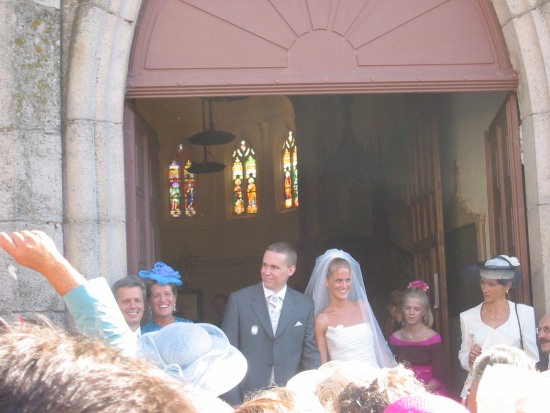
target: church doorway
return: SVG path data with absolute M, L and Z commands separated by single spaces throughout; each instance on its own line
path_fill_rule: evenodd
M 211 321 L 211 298 L 257 281 L 260 256 L 268 243 L 284 239 L 297 245 L 300 253 L 299 271 L 293 279 L 295 288 L 304 289 L 316 257 L 329 248 L 344 248 L 361 262 L 369 296 L 380 320 L 383 316 L 389 292 L 418 277 L 430 282 L 432 304 L 436 309 L 436 327 L 444 338 L 449 369 L 455 356 L 453 324 L 464 301 L 456 292 L 466 295 L 477 290 L 459 278 L 458 270 L 465 261 L 485 259 L 506 237 L 493 237 L 499 227 L 492 218 L 496 209 L 486 154 L 491 141 L 490 126 L 516 85 L 515 75 L 503 55 L 501 36 L 494 33 L 495 18 L 484 1 L 424 1 L 405 11 L 381 2 L 370 2 L 351 13 L 342 2 L 312 8 L 297 2 L 281 2 L 276 10 L 291 30 L 282 27 L 262 4 L 246 15 L 232 13 L 230 6 L 212 2 L 145 2 L 129 75 L 125 122 L 127 166 L 128 267 L 130 272 L 161 259 L 182 270 L 193 305 L 191 312 L 202 321 Z M 203 129 L 203 102 L 214 102 L 214 126 L 237 136 L 231 143 L 207 148 L 208 155 L 227 166 L 224 171 L 196 176 L 196 215 L 176 219 L 171 214 L 168 170 L 173 160 L 200 160 L 207 157 L 186 139 Z M 235 217 L 231 167 L 241 141 L 254 148 L 257 159 L 257 213 Z M 290 131 L 298 146 L 299 206 L 285 210 L 281 149 Z M 514 186 L 513 198 L 521 204 L 524 192 Z M 370 24 L 374 16 L 383 16 L 377 25 Z M 420 27 L 434 29 L 427 38 Z M 510 151 L 499 150 L 510 160 Z M 455 28 L 441 26 L 443 20 Z M 517 229 L 517 215 L 511 218 Z

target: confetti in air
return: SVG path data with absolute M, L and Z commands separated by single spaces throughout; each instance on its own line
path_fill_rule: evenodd
M 10 264 L 7 268 L 9 274 L 13 279 L 17 281 L 18 278 L 17 275 L 16 271 L 15 266 Z

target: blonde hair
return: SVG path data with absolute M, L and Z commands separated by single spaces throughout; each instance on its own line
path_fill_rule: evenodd
M 432 311 L 430 306 L 428 294 L 423 289 L 411 287 L 408 287 L 404 292 L 402 308 L 403 310 L 407 299 L 412 298 L 416 298 L 420 300 L 426 312 L 422 319 L 422 323 L 426 326 L 430 328 L 432 327 L 434 320 Z
M 347 268 L 350 272 L 351 273 L 352 272 L 351 265 L 348 261 L 343 258 L 338 257 L 333 259 L 332 259 L 328 266 L 327 277 L 328 278 L 329 277 L 339 269 L 342 268 Z
M 348 384 L 353 383 L 366 386 L 371 384 L 378 373 L 378 369 L 361 362 L 343 362 L 339 363 L 335 361 L 331 361 L 320 367 L 334 363 L 332 374 L 319 382 L 316 388 L 316 395 L 327 413 L 338 413 L 338 398 L 341 392 L 345 389 Z
M 265 389 L 249 394 L 245 401 L 241 405 L 235 409 L 234 413 L 300 413 L 304 412 L 319 413 L 323 412 L 322 406 L 316 402 L 312 395 L 302 394 L 284 387 L 272 387 L 274 388 Z
M 340 394 L 338 402 L 339 412 L 342 413 L 382 413 L 387 406 L 403 397 L 410 395 L 414 395 L 425 394 L 427 391 L 423 384 L 416 379 L 413 371 L 400 364 L 392 368 L 385 368 L 380 371 L 378 377 L 368 386 L 362 386 L 355 383 L 350 383 Z

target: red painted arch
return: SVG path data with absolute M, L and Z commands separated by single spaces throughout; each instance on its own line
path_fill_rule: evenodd
M 127 97 L 269 94 L 370 93 L 426 91 L 517 90 L 517 75 L 511 66 L 500 27 L 491 4 L 485 0 L 181 0 L 145 0 L 135 37 L 127 84 Z

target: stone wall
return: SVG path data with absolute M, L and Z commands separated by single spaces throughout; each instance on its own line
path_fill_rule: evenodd
M 77 268 L 89 277 L 96 276 L 123 275 L 126 269 L 126 247 L 123 158 L 122 112 L 129 55 L 141 0 L 0 0 L 0 172 L 0 230 L 35 228 L 46 230 Z M 538 314 L 550 310 L 550 162 L 550 4 L 548 0 L 493 0 L 514 67 L 520 75 L 519 98 L 525 169 L 531 265 L 533 277 L 533 295 Z M 9 317 L 12 313 L 40 311 L 63 320 L 63 304 L 40 277 L 29 271 L 18 269 L 16 280 L 6 270 L 11 262 L 4 253 L 0 253 L 0 315 Z
M 59 1 L 14 1 L 0 1 L 0 107 L 0 230 L 9 232 L 13 230 L 36 229 L 44 230 L 53 237 L 58 246 L 62 249 L 63 193 L 63 167 L 61 126 L 60 25 Z M 0 316 L 10 319 L 21 313 L 36 312 L 43 313 L 61 323 L 65 322 L 64 306 L 62 301 L 44 279 L 37 274 L 16 265 L 2 251 L 0 258 Z

